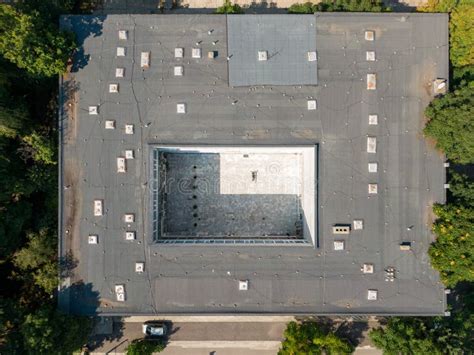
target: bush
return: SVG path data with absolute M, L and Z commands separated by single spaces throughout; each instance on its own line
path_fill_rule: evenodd
M 232 4 L 230 0 L 225 0 L 223 5 L 222 6 L 217 8 L 215 12 L 217 14 L 242 14 L 243 12 L 242 8 L 237 4 Z
M 294 4 L 287 10 L 290 13 L 310 14 L 316 12 L 382 12 L 391 11 L 390 7 L 384 5 L 382 0 L 323 0 L 317 4 L 315 4 L 308 2 L 301 4 Z
M 126 350 L 127 355 L 151 355 L 152 353 L 161 352 L 165 347 L 165 342 L 158 340 L 136 339 L 129 344 Z

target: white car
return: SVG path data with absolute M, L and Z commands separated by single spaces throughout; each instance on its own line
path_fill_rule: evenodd
M 156 338 L 165 337 L 168 333 L 168 326 L 164 323 L 166 322 L 155 321 L 152 321 L 142 324 L 142 331 L 146 338 Z

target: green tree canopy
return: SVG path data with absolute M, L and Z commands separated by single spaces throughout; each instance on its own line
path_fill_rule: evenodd
M 450 25 L 450 53 L 451 63 L 456 67 L 461 67 L 469 65 L 474 65 L 474 2 L 464 3 L 454 8 L 455 9 L 451 12 Z
M 390 7 L 384 5 L 382 0 L 323 0 L 317 4 L 309 2 L 303 3 L 302 4 L 298 3 L 291 5 L 288 10 L 289 13 L 301 13 L 308 14 L 316 12 L 332 12 L 336 11 L 343 12 L 380 12 L 391 11 Z
M 224 4 L 216 9 L 215 13 L 218 14 L 242 14 L 243 12 L 242 8 L 237 4 L 231 4 L 233 3 L 229 0 L 224 0 Z
M 86 342 L 91 329 L 92 324 L 90 319 L 86 317 L 77 317 L 63 314 L 55 310 L 50 306 L 46 306 L 26 316 L 24 321 L 20 328 L 21 333 L 23 337 L 25 351 L 29 354 L 70 354 L 80 349 Z
M 449 181 L 450 185 L 449 190 L 453 197 L 456 203 L 474 208 L 474 181 L 470 179 L 467 175 L 453 172 Z
M 442 281 L 449 287 L 455 286 L 459 282 L 467 281 L 474 282 L 474 208 L 459 206 L 449 204 L 447 205 L 435 205 L 434 209 L 437 219 L 433 226 L 433 230 L 437 237 L 435 241 L 429 248 L 429 255 L 431 260 L 432 266 L 440 272 Z
M 332 332 L 323 330 L 316 322 L 306 322 L 300 323 L 294 322 L 290 322 L 287 327 L 284 333 L 284 340 L 278 354 L 281 355 L 300 355 L 311 354 L 315 355 L 322 354 L 349 354 L 353 352 L 353 346 L 345 340 L 340 338 Z
M 55 26 L 51 23 L 47 23 L 40 17 L 38 12 L 33 11 L 28 14 L 22 13 L 10 5 L 0 4 L 0 53 L 5 58 L 14 63 L 20 68 L 25 69 L 30 75 L 42 77 L 48 77 L 64 73 L 66 70 L 67 61 L 75 47 L 72 34 L 64 32 L 59 32 Z
M 429 120 L 424 130 L 425 134 L 435 139 L 437 148 L 443 151 L 450 160 L 462 164 L 466 164 L 474 162 L 474 118 L 474 82 L 469 85 L 464 86 L 453 92 L 439 98 L 434 99 L 426 109 L 425 114 Z
M 165 342 L 158 340 L 136 339 L 134 339 L 126 349 L 126 355 L 151 355 L 155 353 L 161 352 L 165 347 Z

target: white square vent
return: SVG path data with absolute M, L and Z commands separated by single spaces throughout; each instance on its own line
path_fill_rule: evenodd
M 178 103 L 177 106 L 177 113 L 180 114 L 185 114 L 186 112 L 186 104 L 184 103 Z
M 144 271 L 144 264 L 145 266 L 144 262 L 136 262 L 135 265 L 135 272 L 139 273 L 143 273 Z
M 118 157 L 117 160 L 117 172 L 120 173 L 125 173 L 126 171 L 126 159 L 123 157 Z
M 125 150 L 125 159 L 129 160 L 130 159 L 134 159 L 134 150 Z
M 334 250 L 336 251 L 340 251 L 344 250 L 345 246 L 345 242 L 343 241 L 334 241 L 333 246 L 334 246 Z
M 307 58 L 309 62 L 312 62 L 317 60 L 317 55 L 315 51 L 312 51 L 307 53 Z
M 174 69 L 174 76 L 183 76 L 184 71 L 183 66 L 175 66 Z
M 113 120 L 106 120 L 105 123 L 105 129 L 115 129 L 115 121 Z
M 373 264 L 369 263 L 365 263 L 364 265 L 363 263 L 362 272 L 365 274 L 373 274 L 374 272 L 374 268 Z
M 353 226 L 354 230 L 363 230 L 363 220 L 354 220 L 353 222 Z
M 119 91 L 119 85 L 117 84 L 109 84 L 109 93 L 118 93 Z
M 317 104 L 316 100 L 308 100 L 307 103 L 307 109 L 310 110 L 316 110 L 317 106 Z
M 376 153 L 376 141 L 377 143 L 376 137 L 369 137 L 371 136 L 367 137 L 367 152 L 370 153 Z
M 115 75 L 116 78 L 123 78 L 124 76 L 125 69 L 123 68 L 116 68 Z
M 134 134 L 134 125 L 132 124 L 126 124 L 125 127 L 125 134 Z
M 368 184 L 368 193 L 371 194 L 377 194 L 378 192 L 378 185 L 375 183 L 372 183 Z
M 125 47 L 117 47 L 116 52 L 116 56 L 119 57 L 124 57 L 126 55 L 126 51 Z
M 378 163 L 376 162 L 372 162 L 368 163 L 368 172 L 371 173 L 377 173 L 378 169 Z
M 89 235 L 88 238 L 88 244 L 98 244 L 98 236 L 96 235 Z
M 90 116 L 91 115 L 97 115 L 98 113 L 98 106 L 89 106 L 88 111 Z
M 201 48 L 193 48 L 192 51 L 192 58 L 198 59 L 201 58 L 202 54 L 202 52 Z
M 128 213 L 124 215 L 124 222 L 127 223 L 133 223 L 135 220 L 135 215 L 132 213 Z
M 368 290 L 367 297 L 368 300 L 377 300 L 378 296 L 378 291 L 376 290 Z
M 136 232 L 134 231 L 126 231 L 125 234 L 125 239 L 129 241 L 137 239 L 136 238 Z
M 366 51 L 366 60 L 369 61 L 374 61 L 376 60 L 375 55 L 375 51 Z
M 376 74 L 372 73 L 371 74 L 367 74 L 367 90 L 376 90 Z
M 183 58 L 184 56 L 184 48 L 175 48 L 174 52 L 175 58 Z
M 365 30 L 365 40 L 368 41 L 374 41 L 375 39 L 375 32 L 371 30 L 367 30 L 366 32 Z
M 239 283 L 239 290 L 242 291 L 247 291 L 248 289 L 248 280 L 240 280 Z
M 141 58 L 140 62 L 141 68 L 148 68 L 150 65 L 150 52 L 141 52 Z
M 119 39 L 122 40 L 127 40 L 128 38 L 128 32 L 125 30 L 119 30 L 118 33 Z
M 258 51 L 258 61 L 267 61 L 268 59 L 268 52 L 265 50 L 260 50 L 262 51 Z
M 125 285 L 121 284 L 117 285 L 115 285 L 115 288 L 116 300 L 120 302 L 124 302 L 125 300 Z
M 369 118 L 368 121 L 369 125 L 377 125 L 378 123 L 378 115 L 376 114 L 370 114 L 368 118 Z

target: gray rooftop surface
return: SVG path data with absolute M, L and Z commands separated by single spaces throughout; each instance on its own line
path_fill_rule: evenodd
M 430 86 L 433 79 L 448 77 L 448 17 L 444 14 L 399 14 L 320 13 L 290 17 L 315 22 L 318 75 L 318 85 L 231 87 L 228 82 L 226 15 L 113 15 L 104 17 L 70 16 L 62 18 L 62 26 L 73 29 L 81 44 L 71 73 L 63 77 L 61 96 L 63 110 L 61 122 L 61 256 L 71 250 L 79 263 L 73 275 L 65 281 L 60 294 L 60 304 L 63 309 L 82 314 L 230 313 L 349 314 L 443 314 L 446 307 L 444 290 L 437 274 L 430 266 L 426 251 L 433 238 L 428 226 L 432 220 L 431 204 L 445 201 L 443 158 L 429 141 L 422 139 L 423 111 L 432 98 Z M 149 201 L 149 144 L 186 144 L 319 145 L 319 246 L 225 246 L 166 245 L 153 243 L 147 220 Z M 351 223 L 353 219 L 364 219 L 364 229 L 339 238 L 346 241 L 346 251 L 333 251 L 331 227 L 336 223 Z M 134 149 L 136 158 L 128 162 L 128 173 L 116 174 L 116 158 L 126 149 Z M 123 221 L 123 214 L 135 212 L 136 220 L 131 227 L 137 232 L 137 240 L 127 243 L 122 236 L 129 229 Z M 104 199 L 105 216 L 93 217 L 93 199 Z M 126 302 L 115 302 L 114 287 L 118 283 L 126 286 Z M 151 51 L 151 67 L 143 71 L 139 65 L 141 51 Z M 366 73 L 377 73 L 377 90 L 366 91 Z M 377 137 L 377 154 L 366 153 L 367 135 Z M 200 40 L 204 55 L 201 59 L 191 59 L 190 50 Z M 384 269 L 391 266 L 397 270 L 395 282 L 386 282 Z M 360 269 L 363 263 L 374 263 L 375 274 L 363 274 Z M 318 110 L 307 111 L 307 97 L 318 99 Z M 412 252 L 401 252 L 398 244 L 403 241 L 412 241 Z M 238 291 L 237 280 L 249 279 L 249 291 Z M 174 47 L 185 47 L 185 59 L 174 59 Z M 378 289 L 378 301 L 367 301 L 367 289 Z M 184 77 L 173 77 L 174 64 L 184 65 Z M 187 102 L 187 114 L 176 115 L 177 102 Z M 378 172 L 369 174 L 366 167 L 369 161 L 378 161 Z M 364 41 L 365 29 L 375 30 L 375 42 Z M 376 50 L 377 62 L 366 62 L 366 50 Z M 99 235 L 99 245 L 87 245 L 88 234 Z M 378 114 L 378 126 L 368 126 L 368 114 Z M 139 275 L 133 268 L 137 261 L 145 262 L 145 272 Z M 368 196 L 367 185 L 377 182 L 378 194 Z M 118 40 L 118 29 L 129 30 L 128 41 Z M 105 119 L 115 119 L 116 130 L 104 129 Z M 134 135 L 124 135 L 125 123 L 135 124 Z M 109 83 L 120 83 L 120 93 L 108 93 Z M 126 57 L 116 57 L 116 46 L 126 46 Z M 125 67 L 125 78 L 115 78 L 115 67 Z M 99 116 L 88 115 L 90 105 L 99 105 Z M 213 61 L 204 54 L 209 50 L 217 50 L 220 54 Z

